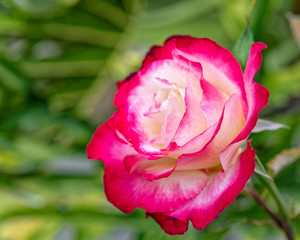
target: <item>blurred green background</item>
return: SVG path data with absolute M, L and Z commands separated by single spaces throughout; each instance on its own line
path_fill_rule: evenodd
M 84 240 L 192 239 L 273 239 L 284 239 L 283 234 L 273 226 L 268 216 L 249 196 L 241 194 L 234 203 L 223 212 L 219 218 L 203 231 L 196 231 L 191 227 L 185 236 L 167 236 L 152 219 L 145 219 L 143 211 L 138 209 L 132 214 L 126 216 L 106 201 L 102 186 L 103 164 L 98 161 L 85 160 L 85 147 L 96 127 L 105 121 L 114 111 L 112 101 L 116 90 L 115 83 L 140 67 L 142 59 L 151 45 L 163 43 L 165 39 L 174 34 L 188 34 L 193 36 L 211 38 L 230 50 L 246 26 L 246 17 L 251 13 L 251 2 L 246 0 L 58 0 L 0 0 L 0 240 Z M 252 144 L 265 165 L 285 149 L 295 149 L 281 153 L 282 162 L 289 159 L 291 164 L 279 172 L 275 179 L 292 212 L 294 230 L 300 240 L 300 221 L 296 214 L 300 212 L 300 165 L 299 161 L 300 129 L 300 51 L 291 31 L 288 18 L 300 12 L 300 2 L 288 0 L 257 0 L 252 12 L 251 23 L 255 41 L 263 41 L 269 46 L 263 53 L 264 57 L 263 66 L 255 80 L 267 86 L 271 94 L 269 104 L 260 115 L 264 118 L 286 124 L 291 128 L 252 134 Z M 254 180 L 256 186 L 275 212 L 277 207 L 266 191 Z

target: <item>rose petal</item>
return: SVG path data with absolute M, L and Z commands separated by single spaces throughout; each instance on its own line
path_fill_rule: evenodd
M 104 162 L 111 161 L 112 159 L 116 159 L 122 162 L 121 156 L 136 154 L 135 150 L 127 144 L 122 143 L 116 139 L 116 137 L 113 131 L 114 125 L 115 120 L 113 115 L 108 121 L 98 127 L 93 136 L 91 140 L 87 146 L 87 158 L 90 159 L 102 160 Z
M 157 180 L 163 178 L 169 177 L 173 172 L 176 166 L 176 160 L 172 159 L 170 159 L 166 157 L 167 158 L 163 158 L 159 159 L 163 162 L 159 163 L 153 163 L 153 161 L 149 160 L 147 160 L 147 163 L 152 163 L 145 168 L 144 169 L 143 174 L 145 178 L 149 181 Z
M 226 207 L 232 203 L 237 196 L 243 189 L 248 180 L 254 172 L 255 164 L 254 157 L 255 159 L 255 152 L 250 145 L 250 141 L 248 141 L 247 148 L 240 155 L 234 164 L 226 171 L 222 171 L 217 174 L 210 175 L 210 179 L 208 184 L 195 199 L 177 210 L 169 212 L 152 213 L 148 214 L 153 217 L 161 226 L 164 231 L 169 234 L 183 234 L 187 227 L 185 228 L 184 224 L 188 225 L 188 220 L 190 219 L 197 230 L 201 230 L 211 223 Z
M 153 145 L 158 147 L 161 148 L 166 148 L 170 143 L 176 132 L 184 114 L 186 109 L 183 101 L 179 92 L 180 91 L 171 91 L 168 98 L 168 109 L 166 115 L 166 117 L 161 127 L 160 132 L 157 137 L 156 137 L 151 141 Z
M 261 65 L 262 59 L 262 54 L 260 51 L 267 47 L 265 44 L 259 42 L 252 45 L 245 70 L 244 79 L 245 77 L 245 86 L 248 100 L 249 104 L 249 110 L 246 120 L 247 118 L 246 124 L 241 132 L 233 142 L 238 142 L 247 138 L 250 134 L 252 130 L 255 126 L 258 119 L 258 114 L 266 105 L 268 101 L 269 95 L 269 91 L 260 84 L 256 83 L 253 79 L 255 75 L 259 69 Z
M 106 195 L 109 201 L 122 211 L 126 213 L 132 212 L 134 208 L 139 207 L 151 212 L 156 211 L 167 211 L 175 209 L 196 197 L 206 184 L 207 180 L 207 176 L 204 172 L 195 170 L 187 173 L 183 172 L 173 173 L 168 178 L 164 178 L 150 182 L 145 179 L 143 175 L 136 171 L 131 174 L 125 169 L 123 162 L 124 158 L 128 155 L 138 154 L 133 149 L 117 140 L 112 129 L 114 119 L 112 118 L 98 128 L 87 148 L 88 158 L 99 159 L 103 160 L 105 165 L 104 180 L 104 186 Z
M 153 46 L 149 51 L 145 57 L 142 64 L 142 68 L 153 62 L 157 60 L 169 59 L 173 59 L 173 55 L 172 52 L 174 48 L 174 44 L 170 43 L 171 44 L 167 44 L 168 42 L 167 40 L 164 46 Z
M 204 114 L 207 121 L 208 126 L 212 126 L 214 124 L 219 120 L 223 110 L 225 102 L 230 98 L 221 91 L 210 83 L 204 79 L 201 79 L 201 87 L 203 91 L 203 98 L 201 102 L 201 108 Z
M 183 170 L 197 169 L 210 168 L 215 167 L 221 164 L 219 155 L 233 140 L 239 133 L 243 127 L 245 123 L 243 112 L 240 99 L 238 95 L 234 94 L 226 103 L 224 108 L 224 112 L 222 118 L 219 122 L 220 126 L 219 129 L 212 140 L 206 144 L 203 148 L 198 150 L 198 152 L 190 153 L 181 155 L 178 159 L 178 163 L 176 169 L 185 169 Z
M 220 152 L 224 150 L 235 138 L 240 132 L 243 128 L 245 124 L 245 119 L 243 113 L 242 105 L 241 100 L 237 94 L 233 94 L 230 98 L 225 104 L 224 111 L 224 115 L 222 123 L 220 129 L 214 138 L 209 145 L 213 148 L 215 152 Z
M 196 197 L 206 184 L 207 180 L 207 175 L 201 171 L 181 172 L 174 172 L 167 178 L 162 178 L 157 180 L 149 181 L 144 177 L 143 173 L 135 171 L 130 174 L 128 172 L 120 161 L 105 163 L 104 182 L 105 192 L 109 201 L 122 211 L 126 213 L 132 212 L 135 208 L 139 207 L 149 212 L 169 211 L 179 207 Z
M 168 234 L 173 235 L 177 234 L 178 235 L 182 235 L 187 231 L 188 227 L 188 220 L 182 221 L 178 219 L 174 218 L 171 217 L 163 213 L 158 212 L 152 213 L 147 212 L 146 215 L 146 217 L 152 217 L 157 223 L 161 225 L 162 229 Z
M 176 142 L 179 147 L 183 145 L 195 137 L 203 132 L 207 127 L 206 119 L 200 107 L 200 105 L 202 98 L 202 91 L 198 80 L 196 81 L 191 79 L 187 79 L 187 84 L 185 96 L 186 111 L 181 121 L 177 131 L 172 141 Z
M 162 47 L 155 47 L 150 50 L 145 59 L 143 65 L 144 66 L 159 59 L 172 59 L 173 56 L 180 55 L 193 62 L 198 62 L 202 65 L 204 78 L 213 85 L 229 96 L 235 93 L 239 95 L 242 100 L 243 111 L 245 116 L 247 115 L 248 108 L 245 90 L 243 74 L 240 65 L 231 52 L 209 39 L 205 38 L 193 38 L 189 36 L 174 36 L 169 38 Z
M 116 83 L 118 90 L 120 88 L 129 81 L 130 81 L 130 79 L 134 77 L 138 72 L 134 72 L 130 74 L 125 78 L 125 79 Z
M 245 141 L 242 141 L 238 142 L 231 144 L 224 149 L 220 154 L 220 161 L 222 165 L 222 166 L 225 171 L 229 169 L 233 163 L 233 160 L 236 159 L 237 155 L 241 152 L 239 150 L 242 145 Z
M 194 153 L 199 151 L 205 147 L 213 138 L 217 133 L 219 130 L 223 117 L 223 113 L 220 118 L 219 122 L 208 128 L 202 133 L 192 139 L 183 145 L 176 148 L 169 153 L 169 155 L 176 156 L 178 157 L 183 154 L 190 153 Z
M 149 181 L 151 181 L 166 177 L 167 177 L 172 173 L 176 166 L 177 159 L 172 158 L 168 157 L 164 157 L 156 160 L 150 160 L 141 155 L 130 155 L 125 157 L 124 161 L 124 165 L 127 171 L 131 174 L 135 171 L 136 171 L 141 174 Z
M 230 96 L 235 93 L 239 94 L 244 101 L 245 99 L 244 84 L 242 71 L 240 65 L 231 52 L 219 45 L 215 42 L 209 39 L 205 38 L 194 38 L 187 36 L 179 36 L 175 37 L 176 41 L 176 51 L 179 51 L 183 56 L 192 61 L 201 63 L 203 70 L 203 75 L 205 79 L 218 88 L 223 92 Z M 168 40 L 171 41 L 172 39 Z
M 133 146 L 136 150 L 142 154 L 148 155 L 159 154 L 167 150 L 167 146 L 174 135 L 178 125 L 184 113 L 185 109 L 180 89 L 185 89 L 185 76 L 189 74 L 189 70 L 172 60 L 165 60 L 163 61 L 157 61 L 149 64 L 145 67 L 128 82 L 122 86 L 116 94 L 114 103 L 119 109 L 116 115 L 116 125 L 117 129 Z M 165 111 L 157 108 L 157 112 L 162 117 L 149 115 L 152 111 L 155 113 L 153 109 L 157 104 L 156 98 L 159 91 L 170 90 L 170 94 L 167 100 Z M 161 123 L 156 119 L 164 119 Z M 155 145 L 153 144 L 158 141 L 159 144 Z M 169 107 L 171 111 L 167 112 Z M 183 107 L 179 108 L 180 104 Z

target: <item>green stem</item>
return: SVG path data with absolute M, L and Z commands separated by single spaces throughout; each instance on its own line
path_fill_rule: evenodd
M 270 180 L 263 176 L 259 174 L 255 174 L 255 175 L 260 182 L 266 187 L 274 199 L 277 205 L 283 220 L 284 225 L 282 230 L 284 231 L 286 235 L 289 240 L 293 240 L 295 239 L 291 226 L 288 210 L 278 189 L 274 182 L 275 181 Z M 264 169 L 262 164 L 259 158 L 256 156 L 255 158 L 258 165 Z
M 279 228 L 283 229 L 283 227 L 284 225 L 282 220 L 269 208 L 261 196 L 259 195 L 251 184 L 250 184 L 245 188 L 247 189 L 246 192 L 252 196 L 255 200 L 266 212 L 274 221 Z

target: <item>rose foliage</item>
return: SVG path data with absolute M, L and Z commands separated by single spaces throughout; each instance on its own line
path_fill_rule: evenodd
M 118 109 L 109 120 L 98 128 L 87 148 L 88 159 L 101 159 L 105 164 L 104 181 L 105 192 L 108 200 L 123 212 L 129 213 L 138 207 L 147 211 L 146 215 L 155 219 L 167 234 L 182 234 L 187 231 L 189 219 L 197 230 L 202 229 L 215 219 L 237 197 L 255 170 L 255 152 L 247 141 L 245 150 L 240 149 L 256 124 L 259 111 L 267 104 L 269 93 L 263 86 L 253 81 L 254 76 L 261 66 L 262 56 L 261 52 L 267 45 L 258 42 L 252 45 L 244 73 L 235 57 L 228 51 L 210 39 L 185 36 L 173 36 L 165 42 L 164 46 L 154 46 L 145 57 L 141 69 L 118 84 L 118 89 L 113 103 Z

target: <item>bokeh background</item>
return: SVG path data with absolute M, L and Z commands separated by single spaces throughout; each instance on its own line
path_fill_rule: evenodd
M 264 57 L 263 66 L 255 80 L 267 86 L 271 94 L 269 104 L 261 114 L 261 118 L 273 120 L 287 125 L 291 128 L 252 134 L 252 144 L 266 167 L 271 170 L 279 166 L 280 172 L 275 176 L 275 180 L 292 212 L 294 230 L 300 240 L 300 221 L 297 215 L 300 209 L 300 144 L 300 45 L 295 38 L 300 31 L 293 34 L 291 25 L 295 27 L 300 8 L 300 0 L 259 0 L 255 3 L 248 0 L 34 0 L 0 0 L 0 240 L 110 240 L 167 239 L 247 239 L 284 239 L 283 234 L 273 226 L 271 220 L 249 195 L 241 194 L 234 203 L 223 212 L 219 218 L 203 231 L 194 231 L 191 226 L 186 236 L 167 236 L 152 219 L 145 219 L 144 212 L 138 209 L 132 214 L 125 215 L 115 208 L 106 200 L 102 187 L 103 163 L 86 159 L 85 148 L 97 126 L 109 118 L 114 110 L 112 102 L 116 89 L 115 82 L 123 79 L 130 73 L 138 69 L 145 54 L 152 45 L 163 43 L 165 39 L 174 34 L 187 34 L 198 37 L 209 37 L 228 49 L 232 49 L 236 41 L 245 28 L 247 18 L 251 17 L 250 25 L 253 31 L 255 41 L 263 41 L 269 46 L 263 53 Z M 263 187 L 253 180 L 254 184 L 274 211 L 277 207 Z

